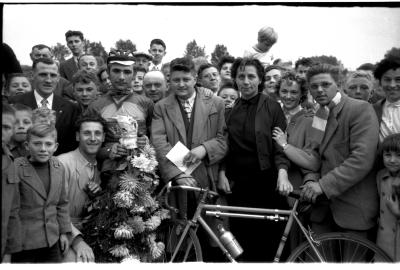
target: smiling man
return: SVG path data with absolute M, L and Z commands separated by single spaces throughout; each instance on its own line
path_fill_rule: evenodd
M 34 91 L 30 92 L 10 98 L 10 103 L 20 103 L 28 106 L 33 109 L 35 109 L 43 106 L 56 112 L 56 124 L 55 124 L 58 134 L 62 134 L 58 140 L 59 146 L 55 154 L 57 155 L 63 153 L 73 150 L 77 145 L 74 139 L 73 125 L 78 115 L 78 106 L 64 99 L 60 96 L 54 94 L 57 85 L 60 77 L 58 67 L 55 61 L 49 58 L 39 58 L 33 62 L 33 79 L 32 84 Z
M 219 89 L 221 81 L 221 78 L 217 67 L 211 64 L 204 64 L 199 67 L 198 74 L 198 81 L 200 85 L 206 88 L 210 89 L 215 93 L 217 93 Z
M 76 121 L 76 139 L 79 143 L 79 147 L 73 151 L 61 155 L 57 157 L 63 165 L 65 169 L 65 179 L 67 183 L 67 190 L 69 201 L 69 212 L 73 226 L 72 233 L 69 240 L 71 247 L 68 252 L 64 257 L 64 262 L 94 262 L 94 255 L 92 249 L 83 241 L 84 237 L 80 232 L 83 222 L 85 206 L 89 201 L 98 195 L 101 190 L 100 185 L 100 175 L 97 166 L 96 156 L 104 141 L 104 120 L 99 116 L 95 114 L 84 114 Z
M 149 98 L 155 103 L 165 97 L 167 90 L 166 81 L 164 76 L 162 72 L 160 71 L 150 71 L 145 74 L 143 81 L 143 88 L 147 97 Z
M 307 74 L 307 80 L 311 94 L 319 105 L 313 120 L 311 134 L 311 148 L 316 156 L 321 159 L 321 167 L 318 174 L 309 174 L 305 175 L 302 191 L 302 198 L 310 201 L 314 200 L 318 195 L 325 194 L 330 201 L 319 202 L 314 205 L 310 218 L 312 229 L 317 234 L 335 231 L 351 232 L 365 238 L 368 236 L 368 231 L 375 226 L 378 212 L 378 197 L 373 166 L 378 143 L 378 121 L 371 104 L 363 101 L 350 98 L 341 93 L 339 86 L 339 68 L 326 64 L 320 64 L 310 68 Z
M 65 33 L 66 40 L 68 48 L 69 48 L 73 55 L 73 57 L 72 57 L 66 61 L 62 62 L 60 66 L 60 75 L 66 79 L 70 81 L 72 80 L 72 76 L 77 72 L 78 68 L 78 60 L 80 56 L 84 54 L 84 37 L 82 32 L 69 30 L 69 31 Z

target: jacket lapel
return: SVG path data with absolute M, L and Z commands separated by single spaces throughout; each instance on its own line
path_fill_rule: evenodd
M 34 91 L 31 91 L 27 96 L 27 103 L 28 103 L 27 105 L 33 109 L 34 109 L 38 108 L 36 100 L 34 95 Z
M 56 181 L 56 179 L 62 177 L 63 175 L 60 169 L 60 163 L 57 161 L 53 159 L 51 159 L 50 162 L 50 188 L 49 193 L 47 199 L 47 201 L 53 198 L 55 194 L 59 188 L 59 186 L 61 183 L 61 181 Z
M 186 131 L 183 120 L 181 111 L 180 110 L 178 102 L 175 97 L 175 95 L 171 95 L 168 97 L 168 101 L 165 106 L 166 108 L 166 112 L 172 124 L 174 125 L 183 141 L 182 143 L 186 145 L 187 142 Z
M 45 189 L 43 184 L 33 167 L 28 165 L 29 164 L 24 164 L 23 167 L 23 176 L 24 176 L 22 180 L 23 181 L 38 193 L 42 198 L 46 200 L 47 196 Z
M 324 137 L 321 143 L 320 149 L 320 153 L 323 153 L 333 135 L 338 127 L 337 114 L 341 111 L 343 107 L 345 102 L 347 102 L 347 98 L 346 96 L 342 94 L 342 96 L 341 100 L 338 105 L 335 106 L 332 111 L 330 116 L 329 117 Z
M 197 145 L 198 145 L 200 141 L 200 137 L 204 135 L 206 128 L 205 124 L 206 125 L 208 118 L 209 115 L 213 105 L 211 97 L 206 97 L 199 91 L 197 91 L 197 94 L 195 102 L 195 109 L 194 120 L 195 122 L 193 127 L 192 144 Z

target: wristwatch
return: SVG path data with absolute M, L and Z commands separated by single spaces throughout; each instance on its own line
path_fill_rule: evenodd
M 287 149 L 288 145 L 287 141 L 286 143 L 283 144 L 282 147 L 284 151 Z

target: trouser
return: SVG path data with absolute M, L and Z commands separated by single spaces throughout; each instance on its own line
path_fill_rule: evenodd
M 62 258 L 61 253 L 59 241 L 57 241 L 53 246 L 49 247 L 42 248 L 29 250 L 23 250 L 23 251 L 12 254 L 12 262 L 15 263 L 56 263 L 61 262 Z

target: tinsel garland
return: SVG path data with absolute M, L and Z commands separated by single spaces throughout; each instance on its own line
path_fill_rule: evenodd
M 104 191 L 89 204 L 87 208 L 88 216 L 82 230 L 84 238 L 88 245 L 92 247 L 97 262 L 152 262 L 161 257 L 164 252 L 164 243 L 158 240 L 158 229 L 162 221 L 169 218 L 169 211 L 162 208 L 153 194 L 159 183 L 159 178 L 156 173 L 157 165 L 154 148 L 147 144 L 142 150 L 134 150 L 131 155 L 126 158 L 126 166 L 120 166 L 123 170 L 116 170 L 112 172 L 110 181 L 114 183 L 109 185 Z

